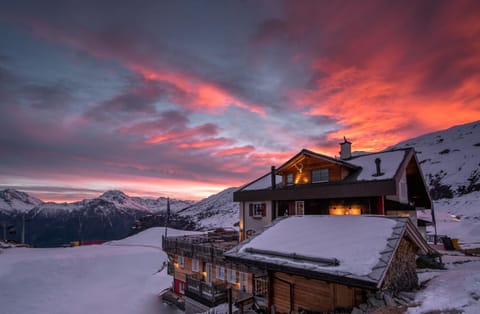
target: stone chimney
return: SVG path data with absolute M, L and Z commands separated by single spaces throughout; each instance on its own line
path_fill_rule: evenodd
M 340 143 L 340 159 L 345 160 L 343 159 L 348 159 L 352 157 L 351 152 L 351 142 L 349 142 L 344 136 L 344 142 Z
M 276 171 L 275 166 L 271 166 L 271 180 L 272 190 L 276 188 Z

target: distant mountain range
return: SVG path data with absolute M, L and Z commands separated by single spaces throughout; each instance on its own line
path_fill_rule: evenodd
M 108 240 L 120 239 L 130 234 L 152 226 L 165 225 L 167 198 L 154 199 L 135 197 L 131 197 L 120 191 L 108 191 L 97 198 L 71 203 L 60 203 L 44 202 L 25 193 L 11 189 L 0 190 L 0 223 L 4 222 L 18 232 L 14 235 L 10 234 L 9 238 L 19 241 L 22 223 L 21 216 L 25 214 L 26 220 L 26 242 L 38 246 L 57 246 L 71 241 Z M 429 186 L 432 197 L 437 200 L 436 206 L 452 215 L 462 216 L 474 222 L 480 220 L 480 214 L 470 213 L 480 195 L 480 121 L 479 121 L 424 135 L 397 144 L 388 149 L 414 147 L 426 181 Z M 171 211 L 170 226 L 182 229 L 195 230 L 238 226 L 239 204 L 233 202 L 233 193 L 236 188 L 229 188 L 198 202 L 170 199 Z M 472 231 L 477 230 L 475 225 L 469 227 Z
M 165 222 L 167 199 L 162 197 L 155 199 L 135 197 L 131 197 L 120 191 L 108 191 L 97 198 L 70 203 L 64 203 L 44 202 L 25 193 L 12 189 L 0 190 L 0 224 L 8 227 L 8 238 L 20 241 L 24 216 L 26 225 L 25 241 L 35 246 L 57 246 L 75 241 L 111 240 L 123 238 L 132 233 L 132 227 L 138 221 L 152 216 L 161 217 L 160 222 Z M 171 226 L 181 228 L 195 229 L 196 225 L 187 218 L 177 218 L 175 212 L 190 206 L 195 202 L 174 199 L 170 199 L 171 216 Z

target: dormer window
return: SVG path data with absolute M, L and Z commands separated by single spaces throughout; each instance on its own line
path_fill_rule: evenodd
M 293 185 L 294 183 L 294 177 L 293 173 L 288 173 L 286 176 L 286 184 L 289 185 Z
M 312 183 L 321 183 L 328 182 L 329 180 L 329 173 L 328 169 L 315 169 L 317 170 L 312 170 Z

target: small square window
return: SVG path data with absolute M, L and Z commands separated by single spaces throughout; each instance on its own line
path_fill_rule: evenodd
M 328 182 L 329 180 L 329 170 L 327 169 L 319 169 L 315 170 L 312 170 L 312 183 L 317 183 Z

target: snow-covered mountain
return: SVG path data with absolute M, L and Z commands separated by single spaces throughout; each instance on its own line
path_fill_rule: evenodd
M 0 191 L 0 221 L 14 227 L 9 229 L 19 231 L 23 228 L 22 217 L 26 218 L 26 242 L 38 246 L 56 246 L 73 241 L 104 240 L 111 240 L 123 238 L 130 234 L 136 221 L 140 220 L 147 216 L 156 216 L 156 225 L 161 224 L 165 219 L 168 199 L 163 197 L 155 199 L 136 197 L 131 197 L 120 191 L 108 191 L 96 198 L 70 203 L 63 203 L 45 202 L 30 196 L 26 193 L 10 189 Z M 171 199 L 170 204 L 172 215 L 177 211 L 191 205 L 193 201 Z M 175 220 L 172 216 L 173 225 L 178 228 L 195 228 L 188 219 Z M 15 234 L 9 234 L 8 238 L 20 241 L 20 231 Z
M 7 189 L 3 190 L 0 190 L 0 212 L 12 214 L 16 214 L 24 212 L 27 212 L 36 206 L 41 205 L 42 201 L 38 199 L 23 192 L 18 191 L 13 189 Z
M 196 203 L 178 212 L 179 215 L 185 217 L 190 217 L 201 229 L 210 229 L 220 227 L 233 227 L 238 225 L 239 219 L 239 204 L 233 201 L 233 192 L 239 188 L 231 187 Z
M 126 209 L 134 209 L 147 212 L 154 213 L 166 210 L 167 206 L 167 198 L 161 197 L 155 199 L 149 198 L 135 197 L 131 197 L 127 195 L 121 191 L 116 190 L 112 190 L 106 192 L 99 197 L 100 198 L 115 204 L 117 208 Z M 193 204 L 195 201 L 172 199 L 170 199 L 170 208 L 172 212 L 176 212 L 180 210 Z
M 414 147 L 426 181 L 430 186 L 432 199 L 450 198 L 467 194 L 476 191 L 480 191 L 480 121 L 457 126 L 444 130 L 423 135 L 419 137 L 404 141 L 391 148 L 399 148 Z

